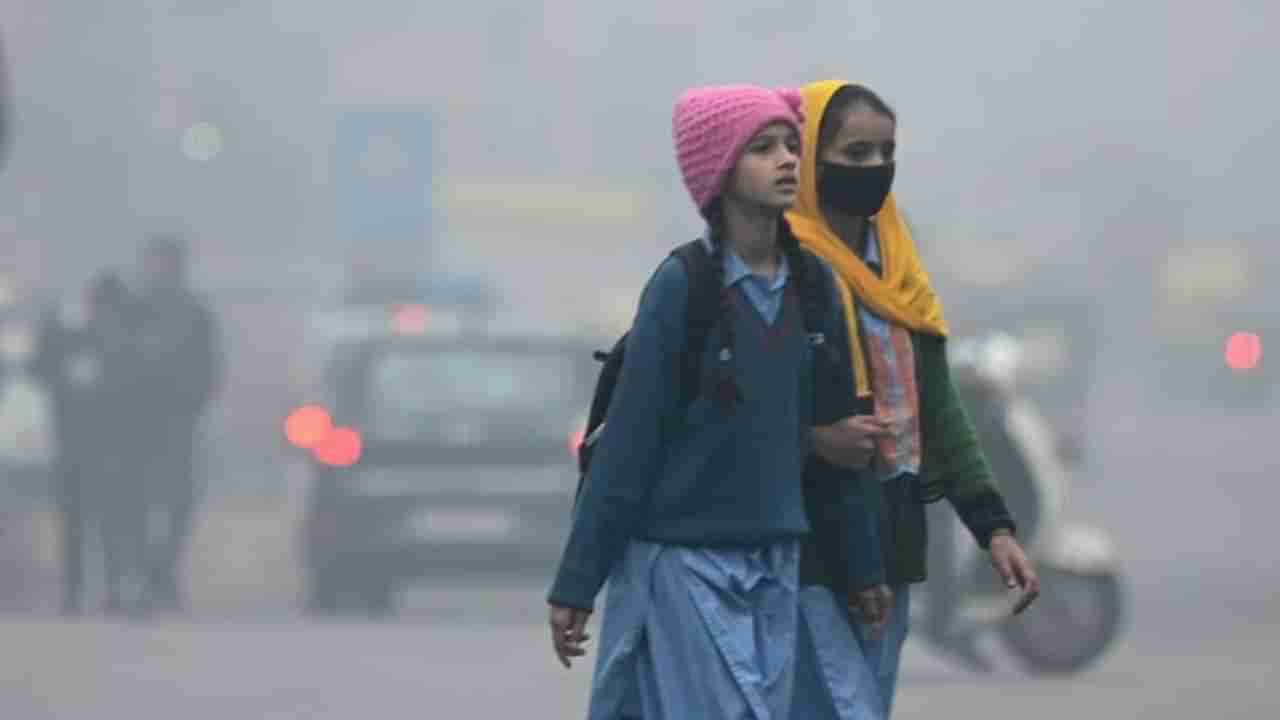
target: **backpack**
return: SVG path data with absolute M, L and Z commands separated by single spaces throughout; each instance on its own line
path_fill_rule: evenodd
M 718 272 L 712 255 L 701 240 L 694 240 L 679 246 L 670 254 L 683 264 L 689 280 L 689 291 L 686 312 L 686 340 L 681 360 L 679 406 L 686 409 L 699 395 L 703 377 L 702 364 L 706 342 L 719 316 L 721 287 L 717 287 Z M 581 494 L 596 445 L 603 430 L 609 406 L 624 364 L 628 333 L 623 334 L 609 351 L 595 351 L 592 357 L 602 365 L 595 387 L 582 440 L 577 450 L 579 478 L 575 499 Z M 809 300 L 804 292 L 800 293 L 804 327 L 810 343 L 825 350 L 824 356 L 833 361 L 831 348 L 827 346 L 821 329 L 824 317 L 829 310 L 832 294 L 829 275 L 816 255 L 806 249 L 800 252 L 807 277 L 820 279 L 821 297 L 820 304 Z M 721 355 L 726 356 L 732 349 L 721 347 Z

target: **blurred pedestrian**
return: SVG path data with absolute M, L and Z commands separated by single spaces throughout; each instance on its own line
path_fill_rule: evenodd
M 132 305 L 128 290 L 118 274 L 107 270 L 95 277 L 82 300 L 66 305 L 63 312 L 48 312 L 42 323 L 34 369 L 52 393 L 57 444 L 54 488 L 61 522 L 62 612 L 70 616 L 81 614 L 85 582 L 85 549 L 100 546 L 104 560 L 106 611 L 112 613 L 124 610 L 126 583 L 141 579 L 143 520 L 136 463 L 137 455 L 130 424 L 120 420 L 128 408 L 135 347 Z
M 131 418 L 144 430 L 145 443 L 141 472 L 148 525 L 148 601 L 155 610 L 180 611 L 186 605 L 180 589 L 181 566 L 192 530 L 198 494 L 196 483 L 195 451 L 200 421 L 221 385 L 222 361 L 218 323 L 212 310 L 188 286 L 188 251 L 183 241 L 173 236 L 154 236 L 143 246 L 139 258 L 141 289 L 138 304 L 138 367 L 140 376 Z
M 843 342 L 845 324 L 828 267 L 800 247 L 781 216 L 795 198 L 800 142 L 799 97 L 748 85 L 689 90 L 675 106 L 674 127 L 678 160 L 688 191 L 710 227 L 699 248 L 711 271 L 706 276 L 674 256 L 661 265 L 646 288 L 626 343 L 625 362 L 574 514 L 572 528 L 549 598 L 553 647 L 563 665 L 584 654 L 585 629 L 596 595 L 607 578 L 610 586 L 589 712 L 590 718 L 785 718 L 789 704 L 796 630 L 799 541 L 808 531 L 799 481 L 813 425 L 833 423 L 852 414 L 853 384 L 846 365 L 820 361 L 823 338 Z M 693 399 L 681 397 L 688 330 L 704 314 L 712 324 L 701 354 Z M 837 454 L 861 441 L 858 429 L 839 426 L 814 439 L 822 449 Z M 867 514 L 845 525 L 873 525 L 875 516 Z M 712 285 L 709 293 L 695 283 L 702 278 Z M 708 313 L 693 303 L 709 298 Z M 822 329 L 810 336 L 811 319 Z
M 875 415 L 889 427 L 887 436 L 877 439 L 871 465 L 855 473 L 814 460 L 807 469 L 805 486 L 816 531 L 804 548 L 801 648 L 793 718 L 887 717 L 891 712 L 902 647 L 908 630 L 910 585 L 925 581 L 925 503 L 947 498 L 981 547 L 987 549 L 1009 588 L 1020 588 L 1028 601 L 1038 593 L 1037 575 L 1014 535 L 1016 526 L 994 482 L 972 426 L 951 382 L 946 354 L 947 329 L 941 307 L 890 189 L 895 174 L 896 114 L 878 95 L 860 85 L 828 80 L 802 89 L 806 119 L 800 197 L 788 217 L 801 243 L 829 262 L 835 271 L 849 322 L 847 361 L 853 364 L 860 398 L 870 399 Z M 829 489 L 851 483 L 864 483 L 880 517 L 879 530 L 893 606 L 888 627 L 881 633 L 858 616 L 848 621 L 833 598 L 844 592 L 845 544 L 841 542 L 840 517 L 827 509 L 839 504 Z M 955 592 L 930 603 L 930 621 L 950 629 Z M 948 580 L 952 568 L 936 568 Z

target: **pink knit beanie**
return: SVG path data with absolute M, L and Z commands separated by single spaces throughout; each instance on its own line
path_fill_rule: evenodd
M 678 162 L 684 181 L 697 207 L 702 210 L 720 193 L 727 178 L 732 171 L 747 142 L 761 130 L 774 122 L 786 122 L 801 135 L 803 123 L 801 94 L 795 89 L 773 90 L 746 84 L 695 88 L 688 91 L 676 102 L 673 119 L 673 130 Z

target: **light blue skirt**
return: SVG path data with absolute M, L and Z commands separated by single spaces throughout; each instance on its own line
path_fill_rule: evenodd
M 791 705 L 798 620 L 799 543 L 790 541 L 754 548 L 732 549 L 702 549 L 633 542 L 610 580 L 588 717 L 592 720 L 639 718 L 646 720 L 786 720 Z
M 800 624 L 798 636 L 794 699 L 790 720 L 883 720 L 885 712 L 878 681 L 841 601 L 827 588 L 822 586 L 805 586 L 800 592 Z

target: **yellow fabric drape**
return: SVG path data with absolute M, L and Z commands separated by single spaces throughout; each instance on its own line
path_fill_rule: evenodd
M 817 156 L 819 130 L 825 110 L 835 92 L 849 83 L 842 81 L 823 81 L 802 87 L 805 119 L 799 196 L 795 207 L 786 214 L 792 230 L 801 243 L 828 262 L 835 272 L 838 288 L 845 304 L 852 354 L 857 377 L 857 392 L 862 398 L 870 395 L 866 360 L 859 338 L 856 299 L 877 315 L 897 325 L 922 333 L 945 336 L 948 332 L 941 305 L 922 263 L 908 228 L 891 192 L 879 213 L 873 218 L 881 249 L 882 275 L 878 276 L 834 233 L 822 213 L 817 191 Z

